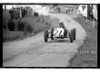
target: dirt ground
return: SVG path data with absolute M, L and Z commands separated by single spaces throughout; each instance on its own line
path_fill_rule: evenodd
M 69 67 L 97 67 L 97 27 L 95 28 L 94 29 L 92 25 L 93 21 L 87 20 L 87 21 L 86 23 L 85 19 L 81 16 L 78 17 L 74 19 L 79 22 L 84 29 L 86 30 L 87 34 L 86 40 L 85 40 L 83 45 L 78 49 L 78 51 L 74 57 L 70 60 L 70 64 Z M 97 26 L 96 22 L 95 23 Z

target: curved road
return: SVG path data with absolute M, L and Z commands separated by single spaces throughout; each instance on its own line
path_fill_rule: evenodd
M 62 20 L 67 28 L 70 29 L 74 27 L 77 29 L 77 40 L 72 43 L 70 43 L 68 39 L 58 39 L 51 41 L 51 40 L 50 38 L 48 43 L 44 43 L 43 32 L 40 33 L 35 35 L 35 36 L 27 38 L 23 40 L 10 42 L 4 43 L 3 44 L 3 66 L 6 67 L 68 67 L 69 63 L 69 60 L 74 56 L 76 51 L 78 50 L 79 46 L 81 46 L 83 43 L 86 36 L 86 34 L 85 30 L 81 27 L 79 23 L 73 20 L 72 18 L 65 14 L 49 14 L 44 8 L 42 9 L 37 10 L 37 11 L 42 13 L 43 14 L 52 16 L 58 18 L 60 20 Z

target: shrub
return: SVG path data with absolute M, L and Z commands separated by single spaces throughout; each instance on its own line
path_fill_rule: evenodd
M 4 10 L 3 8 L 3 28 L 7 30 L 8 30 L 8 23 L 11 17 L 10 18 L 9 10 Z
M 15 27 L 15 25 L 14 21 L 10 20 L 8 23 L 9 32 L 10 31 L 14 31 Z
M 38 17 L 39 16 L 38 12 L 34 12 L 34 16 Z
M 25 23 L 20 21 L 18 23 L 18 31 L 24 31 Z
M 26 30 L 25 28 L 26 32 L 31 33 L 33 32 L 33 28 L 31 24 L 27 24 L 26 26 Z
M 8 27 L 10 31 L 4 31 L 3 34 L 4 32 L 3 37 L 3 41 L 10 41 L 15 40 L 22 39 L 28 36 L 32 36 L 32 34 L 35 34 L 42 31 L 47 27 L 49 28 L 55 26 L 53 25 L 57 25 L 58 20 L 54 19 L 56 18 L 51 19 L 50 17 L 46 16 L 42 16 L 34 17 L 36 16 L 32 17 L 25 17 L 18 20 L 10 20 L 8 24 Z M 17 31 L 15 31 L 16 27 L 16 24 L 18 28 Z

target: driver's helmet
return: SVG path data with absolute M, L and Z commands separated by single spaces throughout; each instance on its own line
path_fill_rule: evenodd
M 60 22 L 59 25 L 59 27 L 64 27 L 64 26 L 63 22 Z

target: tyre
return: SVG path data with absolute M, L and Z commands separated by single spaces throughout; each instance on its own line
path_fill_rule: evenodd
M 76 28 L 74 28 L 73 31 L 73 40 L 76 40 Z
M 48 40 L 48 33 L 47 29 L 44 33 L 44 41 L 47 42 Z
M 51 40 L 54 40 L 53 35 L 54 28 L 52 28 L 51 31 Z
M 67 37 L 67 30 L 65 29 L 64 33 L 64 37 Z
M 70 41 L 72 44 L 73 40 L 73 30 L 71 30 L 71 32 L 69 34 Z

